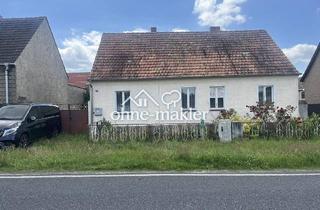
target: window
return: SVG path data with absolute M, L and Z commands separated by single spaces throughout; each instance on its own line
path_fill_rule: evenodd
M 37 118 L 35 119 L 42 119 L 44 117 L 42 112 L 39 106 L 33 106 L 30 110 L 28 116 L 29 117 L 33 116 Z
M 210 87 L 210 108 L 213 109 L 223 109 L 224 107 L 224 106 L 225 88 L 222 86 L 218 86 L 214 87 Z
M 186 87 L 181 89 L 182 108 L 185 109 L 195 109 L 195 87 Z
M 59 108 L 52 106 L 40 106 L 40 109 L 42 113 L 45 118 L 50 117 L 56 116 L 59 115 Z
M 303 90 L 301 91 L 300 92 L 300 100 L 305 100 L 305 91 Z
M 273 86 L 259 86 L 258 91 L 259 104 L 260 103 L 272 103 L 273 101 Z
M 117 91 L 116 94 L 117 111 L 117 112 L 121 113 L 126 112 L 130 112 L 130 92 L 128 91 Z
M 26 114 L 30 107 L 29 105 L 7 105 L 9 106 L 5 106 L 1 108 L 0 109 L 0 120 L 22 120 Z

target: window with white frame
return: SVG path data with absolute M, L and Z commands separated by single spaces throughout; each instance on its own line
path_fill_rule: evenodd
M 258 89 L 258 97 L 259 103 L 272 103 L 273 101 L 273 86 L 259 86 Z
M 130 112 L 130 91 L 116 91 L 116 104 L 117 112 L 122 113 L 126 112 Z
M 182 107 L 184 109 L 195 109 L 195 87 L 184 87 L 181 89 L 181 93 Z
M 225 87 L 221 86 L 213 86 L 215 87 L 210 87 L 210 109 L 223 109 L 224 107 L 225 89 Z
M 305 100 L 305 90 L 299 90 L 300 96 L 300 100 Z

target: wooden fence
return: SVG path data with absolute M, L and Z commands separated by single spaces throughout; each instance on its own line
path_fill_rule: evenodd
M 276 138 L 305 139 L 309 139 L 315 137 L 319 137 L 320 135 L 320 124 L 316 123 L 312 124 L 303 122 L 299 123 L 287 122 L 289 123 L 270 123 L 266 124 L 260 123 L 243 123 L 243 127 L 248 126 L 250 127 L 249 132 L 245 132 L 244 136 L 251 137 L 272 138 Z M 246 130 L 245 127 L 244 130 Z
M 97 141 L 102 140 L 118 142 L 119 141 L 153 141 L 176 140 L 184 141 L 186 140 L 207 139 L 218 140 L 218 123 L 212 123 L 210 124 L 178 124 L 156 125 L 112 125 L 104 126 L 97 124 L 90 127 L 90 133 L 91 139 Z M 308 139 L 320 136 L 320 123 L 284 123 L 268 123 L 268 124 L 256 122 L 232 122 L 232 127 L 237 127 L 242 126 L 242 128 L 240 129 L 231 129 L 231 134 L 234 139 L 240 136 L 246 138 L 275 138 L 282 139 L 286 138 L 295 139 Z M 239 130 L 243 131 L 243 134 L 235 133 L 236 131 L 239 132 Z
M 60 110 L 62 127 L 62 131 L 65 133 L 73 134 L 82 133 L 87 133 L 88 131 L 88 112 L 87 107 L 86 105 L 78 104 L 66 104 L 62 105 L 59 105 Z
M 90 131 L 91 139 L 98 141 L 98 140 L 121 141 L 151 141 L 174 140 L 183 140 L 206 139 L 217 139 L 217 129 L 215 124 L 203 124 L 205 125 L 197 124 L 169 124 L 165 125 L 133 125 L 103 126 L 95 125 L 90 127 Z

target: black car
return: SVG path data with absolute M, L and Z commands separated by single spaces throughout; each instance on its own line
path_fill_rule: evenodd
M 61 130 L 61 122 L 60 111 L 58 106 L 43 104 L 30 104 L 26 105 L 24 104 L 22 105 L 8 105 L 0 108 L 0 146 L 7 145 L 13 143 L 17 146 L 24 147 L 28 146 L 32 141 L 38 138 L 45 137 L 50 137 L 58 134 Z

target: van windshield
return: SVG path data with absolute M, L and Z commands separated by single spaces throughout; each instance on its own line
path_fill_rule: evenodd
M 5 106 L 1 108 L 0 109 L 0 120 L 22 120 L 25 115 L 27 112 L 30 106 L 28 105 L 8 105 L 10 106 Z

